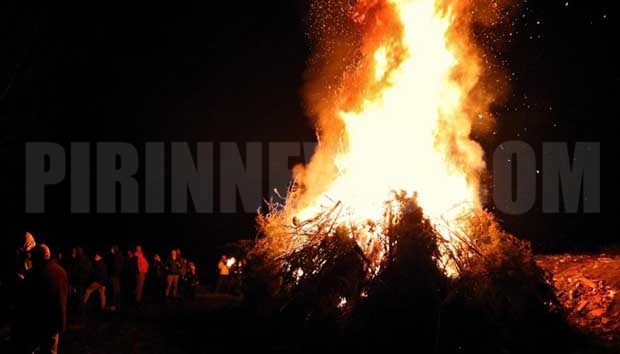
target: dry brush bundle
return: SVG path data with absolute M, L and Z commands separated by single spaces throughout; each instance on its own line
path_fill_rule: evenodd
M 442 320 L 462 324 L 463 320 L 445 313 L 458 309 L 455 314 L 467 308 L 486 320 L 518 321 L 549 310 L 557 302 L 542 271 L 536 266 L 529 244 L 503 231 L 492 214 L 480 209 L 463 216 L 458 227 L 450 226 L 449 238 L 426 218 L 416 199 L 402 192 L 396 193 L 385 204 L 381 220 L 358 223 L 347 222 L 345 207 L 338 201 L 311 220 L 298 221 L 289 215 L 287 206 L 271 204 L 267 212 L 258 216 L 258 228 L 261 235 L 250 253 L 255 281 L 263 287 L 261 303 L 271 301 L 276 311 L 292 311 L 307 323 L 309 319 L 322 320 L 341 320 L 354 334 L 371 330 L 389 336 L 414 331 L 425 338 L 437 338 L 451 331 L 449 324 L 439 325 Z M 449 276 L 449 267 L 456 270 L 457 276 Z M 400 328 L 400 323 L 405 323 L 406 327 Z
M 432 260 L 433 269 L 446 273 L 446 267 L 454 267 L 460 278 L 484 278 L 503 273 L 514 274 L 521 272 L 542 275 L 534 263 L 529 244 L 518 239 L 503 231 L 493 216 L 482 210 L 463 216 L 458 227 L 450 226 L 450 239 L 443 237 L 425 216 L 415 197 L 408 197 L 403 191 L 395 194 L 385 204 L 383 216 L 379 222 L 368 220 L 362 223 L 350 223 L 344 215 L 345 207 L 338 201 L 310 220 L 298 221 L 289 214 L 286 204 L 269 203 L 267 213 L 259 213 L 256 221 L 261 236 L 250 253 L 252 259 L 268 270 L 272 277 L 277 278 L 279 294 L 291 294 L 308 283 L 316 284 L 322 278 L 335 275 L 335 270 L 341 268 L 349 276 L 356 275 L 356 287 L 366 298 L 366 288 L 375 281 L 381 281 L 381 276 L 397 263 L 406 260 Z M 422 269 L 414 265 L 412 271 L 423 274 L 431 270 L 427 267 Z M 338 264 L 345 262 L 349 267 Z

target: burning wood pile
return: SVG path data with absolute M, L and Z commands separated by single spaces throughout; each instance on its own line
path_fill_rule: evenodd
M 456 257 L 464 250 L 452 248 L 449 259 L 441 256 L 440 247 L 446 247 L 445 241 L 442 237 L 425 217 L 415 198 L 408 198 L 405 193 L 394 194 L 394 200 L 385 204 L 385 211 L 380 221 L 371 220 L 358 224 L 348 222 L 344 212 L 345 208 L 340 202 L 309 220 L 299 221 L 295 220 L 287 226 L 286 208 L 272 207 L 269 213 L 258 215 L 258 228 L 265 237 L 259 240 L 251 254 L 259 257 L 261 261 L 269 263 L 281 288 L 277 291 L 291 296 L 307 285 L 311 288 L 325 279 L 334 277 L 339 279 L 328 292 L 334 307 L 340 309 L 349 308 L 359 300 L 367 297 L 370 285 L 380 274 L 404 255 L 399 254 L 408 242 L 415 242 L 418 247 L 408 256 L 422 258 L 437 271 L 444 269 L 448 263 L 463 267 L 467 259 Z M 446 277 L 442 270 L 441 277 Z
M 489 58 L 476 43 L 474 28 L 491 27 L 502 22 L 509 11 L 496 3 L 491 12 L 486 1 L 470 0 L 311 0 L 309 24 L 315 52 L 310 61 L 304 92 L 309 114 L 315 120 L 319 144 L 309 164 L 296 167 L 292 176 L 295 182 L 282 203 L 273 202 L 256 218 L 260 237 L 248 256 L 250 300 L 269 314 L 288 314 L 287 328 L 332 328 L 357 334 L 359 351 L 374 347 L 382 352 L 387 348 L 372 340 L 379 337 L 395 346 L 413 340 L 421 352 L 453 352 L 466 345 L 475 352 L 497 352 L 509 345 L 515 352 L 532 352 L 527 343 L 547 340 L 532 323 L 550 327 L 547 316 L 556 303 L 542 271 L 536 266 L 529 245 L 504 232 L 482 205 L 480 187 L 485 171 L 484 150 L 472 137 L 487 132 L 493 120 L 489 107 L 498 91 L 498 80 L 488 73 Z M 313 344 L 325 335 L 311 335 Z
M 391 252 L 397 248 L 396 226 L 415 213 L 417 234 L 428 236 L 437 252 L 427 252 L 445 275 L 450 277 L 459 273 L 469 261 L 469 256 L 478 252 L 468 236 L 470 220 L 484 213 L 480 200 L 480 181 L 485 170 L 483 148 L 470 137 L 478 130 L 485 130 L 492 121 L 489 106 L 496 91 L 485 88 L 482 53 L 473 40 L 473 26 L 483 20 L 471 15 L 478 6 L 477 1 L 429 0 L 319 0 L 310 2 L 308 21 L 315 51 L 311 58 L 304 90 L 309 114 L 315 119 L 319 144 L 309 164 L 294 168 L 294 189 L 289 191 L 282 205 L 271 204 L 258 221 L 260 232 L 269 239 L 268 257 L 287 274 L 282 281 L 303 282 L 329 268 L 335 255 L 352 253 L 360 257 L 363 281 L 371 281 L 390 262 Z M 321 250 L 318 255 L 309 255 L 310 250 Z
M 569 322 L 577 328 L 607 341 L 616 343 L 620 342 L 620 256 L 610 256 L 603 255 L 557 255 L 537 257 L 537 263 L 550 274 L 557 296 L 566 312 Z
M 524 337 L 533 338 L 545 332 L 532 327 L 532 323 L 546 323 L 558 305 L 542 271 L 536 266 L 529 245 L 502 231 L 493 217 L 485 211 L 469 215 L 453 233 L 463 235 L 463 241 L 446 251 L 447 242 L 417 204 L 417 200 L 403 193 L 394 194 L 393 200 L 385 204 L 381 221 L 356 224 L 346 223 L 345 207 L 339 202 L 312 220 L 288 222 L 285 205 L 272 205 L 272 209 L 258 217 L 258 227 L 262 236 L 249 253 L 249 286 L 254 293 L 247 296 L 260 310 L 270 309 L 269 316 L 286 316 L 287 328 L 306 328 L 291 335 L 298 337 L 312 329 L 336 328 L 333 333 L 344 331 L 356 338 L 356 343 L 347 345 L 372 346 L 371 339 L 398 337 L 393 343 L 414 337 L 419 339 L 419 348 L 439 352 L 451 352 L 484 329 L 488 334 L 485 339 L 466 344 L 471 348 L 501 345 L 519 347 Z M 454 264 L 458 276 L 448 275 L 445 264 Z M 506 336 L 506 328 L 512 328 L 520 336 Z M 330 337 L 322 332 L 313 336 Z M 372 231 L 369 238 L 360 236 Z

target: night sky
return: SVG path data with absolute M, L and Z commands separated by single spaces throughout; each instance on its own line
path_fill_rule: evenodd
M 96 248 L 114 242 L 142 242 L 148 250 L 161 250 L 176 245 L 195 259 L 213 259 L 228 241 L 255 236 L 253 214 L 220 214 L 143 214 L 70 214 L 68 178 L 61 184 L 46 188 L 46 214 L 24 214 L 24 142 L 49 141 L 60 143 L 68 150 L 71 141 L 120 141 L 135 144 L 140 150 L 146 141 L 227 142 L 315 141 L 314 131 L 304 111 L 301 93 L 304 69 L 310 53 L 304 22 L 306 6 L 303 0 L 257 1 L 183 4 L 150 2 L 143 5 L 126 2 L 121 5 L 106 3 L 51 4 L 35 8 L 31 3 L 12 1 L 0 10 L 2 54 L 0 58 L 0 106 L 3 131 L 0 147 L 3 239 L 10 243 L 28 230 L 51 243 L 64 246 L 76 241 Z M 537 251 L 553 252 L 594 249 L 618 243 L 615 222 L 615 188 L 616 141 L 613 127 L 618 115 L 618 59 L 612 53 L 618 31 L 618 13 L 611 11 L 611 1 L 524 1 L 506 33 L 481 35 L 511 80 L 508 100 L 493 108 L 498 120 L 494 132 L 482 140 L 490 162 L 493 150 L 503 141 L 517 139 L 530 143 L 538 154 L 543 141 L 587 141 L 602 142 L 602 214 L 542 215 L 539 201 L 531 212 L 516 217 L 496 213 L 507 229 L 519 237 L 531 240 Z

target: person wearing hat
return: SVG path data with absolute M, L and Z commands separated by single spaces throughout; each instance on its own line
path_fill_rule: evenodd
M 34 237 L 30 232 L 26 232 L 24 236 L 24 241 L 23 245 L 18 248 L 17 253 L 17 274 L 18 279 L 23 280 L 25 277 L 27 272 L 32 268 L 31 251 L 35 248 L 36 244 Z

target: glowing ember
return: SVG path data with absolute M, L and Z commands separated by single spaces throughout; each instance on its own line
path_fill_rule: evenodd
M 233 266 L 234 265 L 236 261 L 234 257 L 230 257 L 232 258 L 228 258 L 227 263 L 226 263 L 229 268 Z
M 481 76 L 477 53 L 471 44 L 466 20 L 459 22 L 459 16 L 468 16 L 467 1 L 433 0 L 358 0 L 348 14 L 361 29 L 360 59 L 355 62 L 355 68 L 346 70 L 330 106 L 315 109 L 319 117 L 318 127 L 322 142 L 307 168 L 297 170 L 295 178 L 304 191 L 296 196 L 294 203 L 286 203 L 286 214 L 297 227 L 339 205 L 337 223 L 345 225 L 363 225 L 367 221 L 380 221 L 392 191 L 405 191 L 410 195 L 417 193 L 419 203 L 442 236 L 454 244 L 450 231 L 457 227 L 459 217 L 480 207 L 478 195 L 478 177 L 484 169 L 483 152 L 480 146 L 470 139 L 472 112 L 486 112 L 488 100 L 473 100 L 468 97 Z M 375 228 L 355 235 L 360 247 L 378 269 L 382 253 L 371 252 L 379 240 L 381 231 Z
M 300 269 L 299 267 L 295 273 L 295 277 L 297 282 L 302 278 L 305 273 L 304 272 L 301 268 Z

